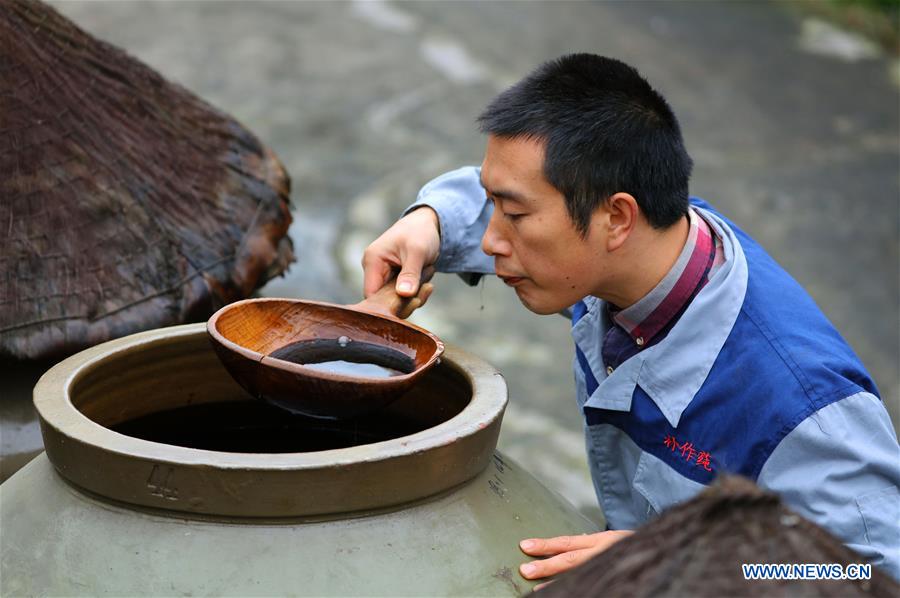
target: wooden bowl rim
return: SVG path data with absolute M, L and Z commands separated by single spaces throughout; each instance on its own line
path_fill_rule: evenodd
M 409 381 L 432 367 L 444 352 L 445 345 L 436 335 L 425 329 L 400 319 L 343 305 L 326 302 L 288 298 L 274 298 L 266 297 L 247 299 L 231 303 L 221 308 L 211 316 L 207 322 L 207 331 L 213 340 L 230 351 L 237 353 L 247 359 L 284 372 L 309 378 L 338 382 L 364 383 L 379 386 L 391 386 Z M 393 325 L 401 325 L 427 337 L 435 344 L 435 348 L 428 360 L 408 374 L 381 378 L 343 375 L 305 367 L 299 364 L 271 357 L 238 344 L 224 336 L 217 328 L 219 317 L 241 306 L 260 303 L 285 303 L 323 307 L 352 312 L 368 317 L 383 320 Z

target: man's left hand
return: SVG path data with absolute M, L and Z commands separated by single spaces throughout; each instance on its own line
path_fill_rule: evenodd
M 627 530 L 615 530 L 589 534 L 570 536 L 562 536 L 544 539 L 527 539 L 520 542 L 520 547 L 523 552 L 531 556 L 550 557 L 526 563 L 520 566 L 520 573 L 525 579 L 534 580 L 553 576 L 578 566 L 609 547 L 616 542 L 633 533 Z

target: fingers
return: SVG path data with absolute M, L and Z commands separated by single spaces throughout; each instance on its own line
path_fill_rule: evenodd
M 527 539 L 520 542 L 520 547 L 522 551 L 531 556 L 550 556 L 573 550 L 587 548 L 594 546 L 599 540 L 595 537 L 601 534 L 583 534 L 572 536 L 562 536 L 545 539 Z
M 527 579 L 538 579 L 548 577 L 566 571 L 583 563 L 595 555 L 605 550 L 616 542 L 633 533 L 627 530 L 617 530 L 596 533 L 571 536 L 562 536 L 545 539 L 535 538 L 523 540 L 520 544 L 520 548 L 527 554 L 534 556 L 542 556 L 551 557 L 541 560 L 531 561 L 520 566 L 520 574 Z
M 434 285 L 430 283 L 424 283 L 420 288 L 419 296 L 421 301 L 421 305 L 425 304 L 432 293 L 434 289 Z
M 547 559 L 526 563 L 520 566 L 520 574 L 527 579 L 538 579 L 553 576 L 581 565 L 595 555 L 602 551 L 602 549 L 592 548 L 585 548 L 566 552 Z
M 391 272 L 391 263 L 384 259 L 376 256 L 367 250 L 363 258 L 364 280 L 364 297 L 368 297 L 372 295 L 382 288 L 389 277 Z
M 404 297 L 411 297 L 416 296 L 419 290 L 420 279 L 425 262 L 425 250 L 411 244 L 407 249 L 405 257 L 403 261 L 401 270 L 397 277 L 396 286 L 397 294 Z
M 402 319 L 406 319 L 417 309 L 423 306 L 427 301 L 433 290 L 433 285 L 430 283 L 422 284 L 416 297 L 410 300 L 402 310 L 398 313 L 398 317 Z
M 399 220 L 366 248 L 362 262 L 364 273 L 364 296 L 368 297 L 378 291 L 391 277 L 392 269 L 401 268 L 395 286 L 395 290 L 401 297 L 416 297 L 421 282 L 429 280 L 427 273 L 423 273 L 423 267 L 433 265 L 438 257 L 440 249 L 440 237 L 438 216 L 433 209 L 424 206 L 414 210 Z

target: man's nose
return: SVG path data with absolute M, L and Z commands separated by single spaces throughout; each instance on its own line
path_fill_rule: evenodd
M 503 223 L 499 221 L 498 210 L 495 209 L 490 219 L 487 227 L 483 236 L 481 245 L 484 253 L 490 256 L 509 256 L 511 247 L 503 231 Z

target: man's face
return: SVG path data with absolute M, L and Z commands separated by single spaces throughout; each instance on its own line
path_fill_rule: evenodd
M 494 257 L 496 274 L 508 285 L 514 288 L 519 298 L 528 309 L 539 314 L 556 313 L 595 291 L 602 283 L 602 264 L 606 255 L 602 227 L 591 227 L 587 237 L 582 238 L 568 214 L 562 194 L 548 182 L 543 173 L 544 143 L 540 141 L 489 136 L 481 173 L 481 181 L 495 210 L 482 240 L 482 251 Z M 592 222 L 598 218 L 599 209 L 594 215 Z

